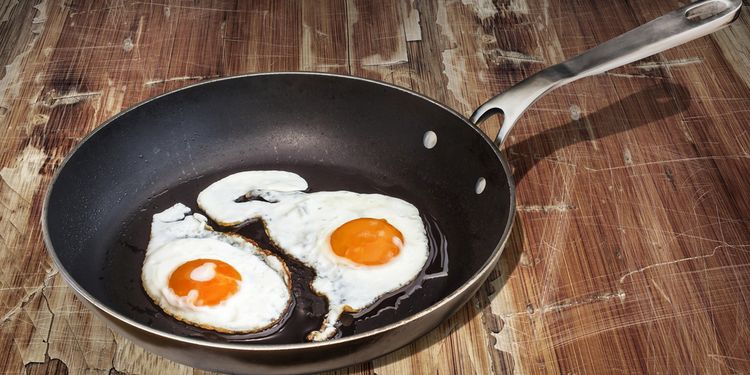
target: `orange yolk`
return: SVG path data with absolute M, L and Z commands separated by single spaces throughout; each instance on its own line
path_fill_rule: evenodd
M 400 231 L 383 219 L 360 218 L 348 222 L 337 228 L 330 237 L 330 244 L 333 251 L 336 255 L 346 258 L 356 263 L 364 265 L 381 265 L 387 263 L 392 258 L 398 255 L 403 244 L 403 236 Z
M 242 278 L 236 269 L 223 261 L 211 259 L 196 259 L 187 262 L 178 267 L 171 275 L 169 281 L 169 286 L 177 296 L 187 296 L 192 289 L 198 292 L 197 297 L 193 303 L 196 306 L 211 306 L 216 305 L 235 293 L 239 287 L 238 283 Z M 192 272 L 200 267 L 204 267 L 203 269 L 197 271 L 198 277 Z M 207 270 L 210 277 L 205 278 Z M 209 269 L 213 268 L 213 273 Z M 205 267 L 209 267 L 206 271 Z

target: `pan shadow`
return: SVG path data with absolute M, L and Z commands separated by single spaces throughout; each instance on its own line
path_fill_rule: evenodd
M 683 86 L 675 83 L 665 82 L 647 87 L 601 109 L 560 126 L 543 131 L 505 149 L 514 170 L 513 173 L 516 183 L 520 182 L 531 169 L 541 160 L 545 159 L 559 150 L 574 144 L 585 141 L 589 142 L 627 131 L 670 117 L 687 109 L 690 102 L 690 92 Z M 513 158 L 517 155 L 531 155 L 531 158 Z M 623 114 L 627 121 L 613 121 L 613 119 L 623 118 Z M 586 128 L 592 129 L 592 135 Z
M 559 150 L 579 142 L 595 140 L 634 129 L 672 116 L 686 110 L 690 102 L 690 92 L 683 86 L 675 83 L 663 82 L 645 88 L 599 110 L 565 124 L 542 132 L 507 148 L 507 155 L 534 155 L 530 162 L 518 159 L 510 161 L 514 169 L 513 174 L 516 183 L 522 180 L 538 161 L 542 160 Z M 484 314 L 481 320 L 483 325 L 482 330 L 497 333 L 502 329 L 502 322 L 497 319 L 485 319 L 492 316 L 491 309 L 492 299 L 506 284 L 512 274 L 521 262 L 524 246 L 524 231 L 520 216 L 516 214 L 512 232 L 498 264 L 473 298 L 454 315 L 427 334 L 413 343 L 396 351 L 374 360 L 379 365 L 389 365 L 443 343 L 446 338 L 475 319 L 476 315 Z M 487 344 L 494 367 L 513 368 L 512 359 L 493 349 L 495 339 L 491 336 Z M 594 131 L 593 139 L 587 131 L 586 123 L 592 124 Z M 611 122 L 613 118 L 624 116 L 629 121 Z M 368 367 L 369 363 L 354 366 Z

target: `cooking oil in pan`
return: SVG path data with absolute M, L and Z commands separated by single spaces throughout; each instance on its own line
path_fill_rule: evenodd
M 251 239 L 284 259 L 291 272 L 292 278 L 293 302 L 279 323 L 265 331 L 249 334 L 226 334 L 204 329 L 179 322 L 167 315 L 147 297 L 140 283 L 140 271 L 148 242 L 152 215 L 182 201 L 196 212 L 201 212 L 194 203 L 199 192 L 213 182 L 236 171 L 226 171 L 184 182 L 151 198 L 132 218 L 111 250 L 102 277 L 113 304 L 121 312 L 139 322 L 160 330 L 183 336 L 218 342 L 236 342 L 277 344 L 306 342 L 306 336 L 309 332 L 319 328 L 327 311 L 327 298 L 316 295 L 310 287 L 315 274 L 312 269 L 287 255 L 273 244 L 260 221 L 251 222 L 237 228 L 223 229 L 214 223 L 209 223 L 214 229 L 237 233 Z M 413 282 L 398 290 L 386 294 L 365 310 L 350 314 L 344 314 L 340 320 L 337 337 L 348 336 L 385 326 L 419 312 L 433 304 L 446 294 L 448 266 L 447 241 L 436 220 L 420 209 L 427 233 L 429 245 L 429 258 L 426 266 Z M 311 192 L 329 190 L 346 190 L 363 193 L 383 193 L 406 200 L 419 208 L 419 196 L 404 196 L 404 192 L 391 186 L 381 186 L 354 173 L 314 168 L 309 169 L 296 166 L 287 170 L 300 174 L 308 181 Z

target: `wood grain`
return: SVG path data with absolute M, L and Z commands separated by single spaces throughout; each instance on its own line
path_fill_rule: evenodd
M 721 32 L 625 67 L 563 87 L 537 102 L 521 120 L 504 148 L 518 185 L 518 218 L 509 244 L 492 278 L 466 307 L 427 336 L 393 354 L 334 373 L 345 374 L 458 373 L 750 373 L 750 197 L 746 194 L 750 163 L 750 16 L 744 8 L 739 21 Z M 96 125 L 128 106 L 155 95 L 210 78 L 259 71 L 307 70 L 343 73 L 383 80 L 424 93 L 467 115 L 483 101 L 547 65 L 552 65 L 679 6 L 677 0 L 656 0 L 551 2 L 546 0 L 380 1 L 341 0 L 299 1 L 160 0 L 145 2 L 56 0 L 6 1 L 0 8 L 0 166 L 0 372 L 38 374 L 204 374 L 154 355 L 113 333 L 81 306 L 54 269 L 44 250 L 39 224 L 42 198 L 51 175 L 66 153 Z M 498 130 L 497 118 L 480 125 L 490 135 Z

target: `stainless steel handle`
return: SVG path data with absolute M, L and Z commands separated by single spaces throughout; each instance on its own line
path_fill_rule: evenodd
M 476 125 L 490 115 L 500 112 L 504 115 L 503 123 L 495 139 L 495 144 L 500 147 L 519 118 L 528 107 L 551 90 L 581 78 L 601 73 L 658 53 L 714 32 L 733 22 L 739 16 L 742 0 L 704 0 L 690 4 L 651 21 L 610 40 L 566 61 L 549 67 L 529 77 L 483 104 L 471 115 L 471 121 Z

